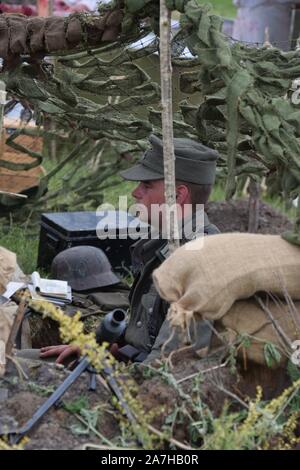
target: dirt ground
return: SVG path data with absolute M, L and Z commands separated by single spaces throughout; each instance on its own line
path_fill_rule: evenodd
M 19 365 L 28 377 L 22 379 L 13 363 L 9 362 L 5 377 L 0 379 L 0 428 L 2 433 L 8 429 L 12 430 L 25 424 L 33 415 L 39 406 L 44 403 L 53 390 L 57 388 L 67 376 L 69 372 L 59 369 L 55 365 L 46 362 L 18 359 Z M 76 417 L 74 413 L 66 411 L 63 406 L 51 408 L 29 435 L 29 442 L 25 445 L 25 449 L 72 449 L 79 448 L 86 442 L 99 443 L 99 438 L 92 432 L 87 432 L 88 426 L 83 425 Z M 112 413 L 113 409 L 110 405 L 110 393 L 98 378 L 96 391 L 88 391 L 89 375 L 86 371 L 76 381 L 63 396 L 63 401 L 73 407 L 73 412 L 77 407 L 79 412 L 81 407 L 80 402 L 76 405 L 79 398 L 84 403 L 83 407 L 89 410 L 93 410 L 95 406 L 99 406 L 96 428 L 109 439 L 118 433 L 118 424 Z
M 248 199 L 240 199 L 228 202 L 224 201 L 214 202 L 209 202 L 207 206 L 207 213 L 211 222 L 218 226 L 219 230 L 222 232 L 248 232 Z M 285 231 L 293 228 L 293 223 L 283 214 L 276 210 L 268 204 L 261 202 L 260 204 L 258 233 L 267 234 L 279 234 Z
M 195 385 L 192 378 L 202 372 L 200 395 L 203 403 L 208 406 L 215 417 L 221 413 L 226 399 L 230 399 L 232 412 L 239 409 L 239 404 L 231 396 L 235 396 L 243 400 L 256 395 L 256 385 L 264 383 L 267 394 L 263 398 L 272 398 L 275 388 L 277 395 L 289 384 L 285 372 L 278 370 L 274 371 L 258 370 L 254 367 L 248 366 L 247 374 L 239 369 L 234 372 L 228 367 L 221 367 L 220 359 L 200 359 L 193 351 L 186 351 L 172 357 L 171 368 L 157 371 L 140 365 L 134 367 L 130 373 L 136 384 L 136 398 L 140 404 L 144 415 L 155 412 L 150 424 L 160 432 L 174 414 L 182 405 L 182 397 L 188 397 L 184 404 L 188 406 L 189 398 L 195 395 Z M 51 408 L 42 419 L 28 435 L 29 439 L 24 449 L 83 449 L 87 444 L 115 446 L 122 446 L 121 430 L 119 424 L 120 413 L 112 406 L 112 395 L 98 375 L 96 392 L 88 390 L 90 374 L 84 372 L 63 396 L 62 401 L 68 406 L 69 411 L 62 405 Z M 19 368 L 9 361 L 5 377 L 0 380 L 0 433 L 17 430 L 30 419 L 39 406 L 43 404 L 51 393 L 60 385 L 70 372 L 59 369 L 53 364 L 43 361 L 34 361 L 18 358 Z M 173 425 L 173 438 L 182 443 L 189 441 L 189 423 L 179 418 Z M 130 447 L 139 448 L 139 444 L 131 439 Z M 80 417 L 93 424 L 89 426 L 79 421 Z M 21 366 L 27 378 L 21 378 L 19 372 Z M 169 448 L 169 443 L 165 441 L 160 448 Z M 273 389 L 269 397 L 268 389 Z M 96 435 L 92 426 L 100 434 Z

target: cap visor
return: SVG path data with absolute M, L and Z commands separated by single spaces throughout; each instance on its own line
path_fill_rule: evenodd
M 136 165 L 126 170 L 124 170 L 119 173 L 121 177 L 125 179 L 125 180 L 134 181 L 140 181 L 157 180 L 165 178 L 162 174 L 146 167 L 146 166 L 139 164 Z

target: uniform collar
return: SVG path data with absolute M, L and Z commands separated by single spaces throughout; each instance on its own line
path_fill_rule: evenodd
M 153 239 L 143 238 L 131 245 L 130 249 L 132 257 L 133 267 L 134 272 L 140 269 L 141 264 L 144 265 L 156 256 L 163 262 L 169 255 L 168 245 L 167 240 L 156 238 Z M 196 238 L 205 232 L 205 229 L 210 223 L 207 215 L 204 211 L 203 218 L 203 224 L 199 225 L 195 231 L 194 229 L 197 218 L 197 214 L 199 218 L 201 210 L 197 212 L 186 218 L 185 222 L 190 229 L 184 233 L 184 236 L 180 243 L 181 245 L 191 240 Z
M 210 225 L 209 219 L 205 211 L 198 211 L 193 214 L 185 219 L 184 223 L 185 222 L 187 230 L 185 229 L 183 238 L 180 241 L 180 245 L 182 245 L 201 236 L 205 235 L 206 231 L 206 227 Z M 157 251 L 157 256 L 163 261 L 170 255 L 168 243 L 166 243 Z M 197 225 L 196 227 L 196 223 L 199 219 L 203 220 L 203 224 Z M 203 217 L 203 219 L 200 218 Z
M 167 244 L 167 241 L 162 239 L 141 239 L 136 242 L 130 247 L 132 259 L 132 265 L 134 274 L 140 271 L 141 267 L 149 262 L 163 246 Z

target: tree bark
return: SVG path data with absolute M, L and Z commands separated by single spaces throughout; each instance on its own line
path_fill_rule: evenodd
M 166 222 L 168 230 L 169 240 L 169 251 L 172 252 L 179 246 L 178 225 L 176 206 L 175 168 L 175 162 L 173 134 L 173 120 L 172 97 L 172 76 L 171 53 L 171 13 L 166 6 L 165 0 L 160 0 L 160 64 L 161 86 L 162 129 L 163 135 L 164 170 L 165 184 L 165 200 L 169 210 L 166 210 Z

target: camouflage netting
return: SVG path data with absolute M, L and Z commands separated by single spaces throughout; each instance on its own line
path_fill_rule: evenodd
M 161 117 L 159 107 L 159 87 L 137 64 L 138 59 L 153 54 L 159 50 L 158 29 L 159 2 L 155 0 L 127 0 L 114 2 L 100 10 L 100 17 L 77 13 L 65 19 L 60 18 L 30 19 L 2 14 L 0 26 L 0 53 L 4 58 L 2 77 L 12 95 L 27 99 L 34 109 L 39 122 L 49 115 L 65 139 L 70 139 L 70 129 L 81 143 L 62 161 L 85 162 L 88 155 L 101 152 L 107 156 L 113 147 L 114 157 L 112 175 L 122 163 L 118 156 L 139 153 L 145 147 L 149 133 L 153 130 L 161 134 Z M 167 0 L 168 7 L 181 13 L 179 31 L 173 39 L 173 64 L 180 69 L 180 88 L 183 93 L 202 97 L 193 105 L 185 101 L 180 103 L 180 109 L 174 117 L 174 135 L 197 138 L 220 151 L 219 175 L 227 179 L 227 198 L 232 197 L 236 190 L 237 177 L 247 175 L 258 181 L 265 175 L 270 191 L 290 199 L 298 196 L 300 176 L 300 111 L 291 99 L 291 87 L 294 80 L 300 77 L 299 50 L 284 52 L 272 47 L 250 48 L 239 43 L 233 43 L 221 33 L 222 19 L 209 13 L 209 9 L 195 0 Z M 34 200 L 52 198 L 51 194 L 42 197 L 52 174 L 44 177 Z M 97 175 L 93 168 L 93 180 L 84 195 L 94 194 Z M 81 51 L 64 56 L 62 52 L 74 47 Z M 141 48 L 130 47 L 139 39 L 146 42 Z M 33 165 L 37 165 L 42 157 L 32 153 Z M 152 30 L 155 34 L 153 41 L 145 41 L 145 37 Z M 141 119 L 140 109 L 148 111 L 148 119 Z M 55 55 L 55 67 L 44 55 Z M 180 55 L 185 47 L 191 53 L 189 57 Z M 108 160 L 100 159 L 101 164 L 109 165 Z M 9 142 L 13 146 L 13 135 Z

